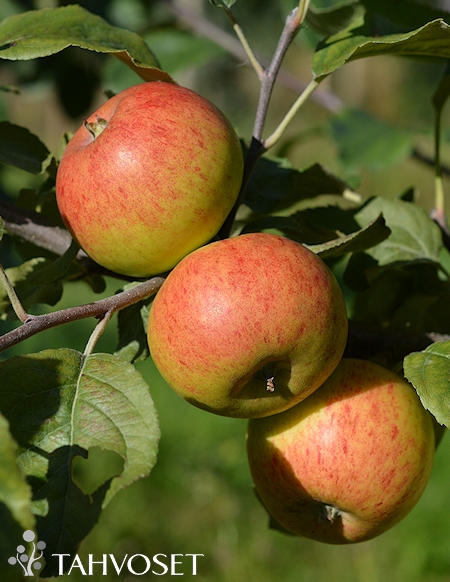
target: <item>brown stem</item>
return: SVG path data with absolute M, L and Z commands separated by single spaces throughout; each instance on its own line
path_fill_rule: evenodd
M 38 316 L 31 316 L 19 327 L 7 333 L 0 337 L 0 353 L 11 347 L 40 332 L 53 327 L 74 321 L 90 317 L 102 318 L 106 313 L 117 311 L 151 296 L 156 293 L 164 281 L 164 277 L 155 277 L 132 288 L 107 298 L 91 303 L 79 306 L 69 308 Z

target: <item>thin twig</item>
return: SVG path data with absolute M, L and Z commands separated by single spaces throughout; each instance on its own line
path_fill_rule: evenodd
M 256 55 L 248 42 L 246 37 L 241 27 L 235 18 L 231 10 L 228 8 L 222 7 L 225 13 L 230 21 L 233 28 L 247 56 L 259 79 L 262 81 L 265 75 L 264 68 L 260 63 Z
M 280 140 L 286 129 L 298 111 L 319 85 L 319 81 L 315 80 L 312 80 L 305 89 L 292 106 L 282 121 L 273 133 L 263 141 L 264 148 L 267 150 L 271 148 Z
M 435 116 L 435 126 L 434 130 L 435 144 L 435 200 L 434 211 L 440 222 L 446 224 L 444 193 L 441 163 L 441 127 L 442 107 L 436 107 Z
M 8 277 L 2 265 L 0 263 L 0 282 L 6 290 L 9 300 L 14 311 L 16 315 L 20 321 L 25 322 L 29 318 L 29 314 L 25 310 L 22 305 L 11 282 Z
M 147 298 L 156 293 L 164 281 L 164 277 L 153 277 L 147 281 L 127 290 L 110 297 L 91 303 L 37 316 L 33 316 L 25 321 L 21 326 L 7 333 L 0 337 L 0 352 L 6 351 L 5 350 L 44 330 L 74 321 L 90 317 L 95 317 L 100 318 L 110 311 L 115 312 L 139 301 Z

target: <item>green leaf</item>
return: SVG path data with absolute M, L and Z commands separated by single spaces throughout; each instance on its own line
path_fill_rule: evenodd
M 394 127 L 375 118 L 366 112 L 356 109 L 347 109 L 333 118 L 331 122 L 332 135 L 338 146 L 340 156 L 344 164 L 352 168 L 359 165 L 364 165 L 373 170 L 380 170 L 400 162 L 411 154 L 413 146 L 414 133 Z
M 450 374 L 450 341 L 435 342 L 422 352 L 415 352 L 408 355 L 404 360 L 404 372 L 405 376 L 413 385 L 418 393 L 424 407 L 432 413 L 440 424 L 450 428 L 450 386 L 449 382 Z
M 37 526 L 39 538 L 47 543 L 46 568 L 43 575 L 53 575 L 58 571 L 51 553 L 75 553 L 79 544 L 96 522 L 101 511 L 119 490 L 148 475 L 155 464 L 160 433 L 155 408 L 147 385 L 138 371 L 131 365 L 109 354 L 96 354 L 86 357 L 74 350 L 63 349 L 45 351 L 25 356 L 17 356 L 0 363 L 2 390 L 0 394 L 0 409 L 9 421 L 12 434 L 20 448 L 19 462 L 22 473 L 26 475 L 34 490 L 34 512 L 38 515 Z M 77 454 L 85 457 L 92 446 L 118 454 L 124 460 L 123 473 L 108 480 L 91 495 L 85 495 L 72 480 L 72 461 Z
M 212 5 L 221 8 L 228 9 L 232 7 L 230 6 L 233 6 L 236 1 L 237 0 L 209 0 Z
M 50 153 L 44 144 L 33 134 L 27 129 L 10 123 L 3 120 L 0 124 L 0 162 L 6 163 L 34 174 L 38 174 L 44 171 L 50 160 Z
M 243 228 L 242 233 L 249 232 L 258 232 L 266 230 L 274 230 L 279 231 L 288 237 L 304 245 L 323 258 L 342 256 L 347 253 L 364 251 L 380 243 L 390 235 L 390 230 L 385 224 L 384 218 L 380 215 L 361 229 L 353 217 L 355 213 L 354 209 L 345 210 L 336 206 L 310 208 L 297 212 L 289 216 L 265 216 L 251 221 Z
M 329 36 L 333 35 L 345 29 L 355 21 L 363 16 L 364 11 L 359 0 L 349 0 L 338 4 L 324 8 L 318 8 L 311 5 L 307 13 L 306 20 L 312 27 L 322 34 Z
M 320 80 L 350 61 L 371 56 L 388 55 L 394 55 L 410 57 L 429 57 L 441 59 L 450 59 L 450 27 L 444 20 L 439 19 L 428 23 L 414 31 L 377 37 L 371 37 L 362 35 L 352 36 L 340 34 L 330 38 L 317 50 L 313 58 L 312 67 L 315 78 Z
M 17 453 L 18 447 L 9 430 L 9 422 L 0 414 L 0 505 L 5 504 L 14 520 L 19 523 L 24 530 L 29 529 L 34 529 L 35 523 L 35 519 L 31 509 L 31 489 L 25 478 L 19 470 L 17 463 Z
M 439 265 L 431 261 L 394 263 L 381 267 L 377 266 L 373 259 L 367 254 L 356 254 L 351 257 L 344 275 L 344 280 L 349 287 L 358 291 L 355 297 L 352 312 L 352 319 L 374 328 L 391 329 L 400 330 L 402 334 L 447 333 L 450 328 L 450 282 L 442 278 Z
M 101 53 L 111 54 L 131 68 L 143 79 L 147 81 L 162 80 L 172 82 L 171 76 L 160 70 L 156 58 L 140 36 L 130 31 L 113 26 L 100 17 L 91 13 L 76 4 L 62 7 L 29 11 L 6 18 L 0 24 L 0 58 L 11 60 L 28 60 L 48 56 L 59 52 L 66 48 L 73 46 Z
M 341 195 L 349 188 L 344 182 L 329 172 L 319 164 L 315 164 L 302 171 L 295 170 L 289 160 L 266 156 L 259 161 L 254 171 L 244 196 L 243 203 L 259 214 L 267 214 L 277 209 L 286 208 L 299 201 L 325 194 L 336 194 Z
M 322 227 L 311 222 L 304 212 L 298 212 L 288 216 L 265 216 L 252 221 L 243 228 L 242 233 L 259 232 L 269 230 L 276 230 L 281 232 L 290 238 L 304 244 L 313 244 L 334 239 L 336 238 L 337 234 L 335 230 Z
M 319 255 L 323 259 L 331 257 L 341 256 L 347 253 L 362 252 L 375 246 L 388 238 L 391 231 L 386 225 L 383 216 L 379 215 L 377 218 L 358 231 L 348 234 L 327 242 L 315 245 L 307 245 L 312 251 Z
M 448 11 L 437 9 L 431 4 L 427 4 L 413 0 L 397 0 L 393 3 L 392 0 L 361 0 L 361 4 L 369 11 L 377 14 L 404 28 L 411 30 L 415 29 L 431 21 L 439 19 L 449 22 L 450 14 Z
M 373 199 L 355 215 L 355 219 L 361 227 L 368 224 L 381 214 L 384 216 L 387 225 L 392 232 L 388 238 L 367 252 L 381 265 L 402 261 L 418 261 L 429 260 L 437 263 L 439 259 L 439 254 L 442 247 L 442 239 L 439 227 L 435 223 L 428 215 L 424 209 L 415 204 L 401 200 L 390 200 L 379 197 Z

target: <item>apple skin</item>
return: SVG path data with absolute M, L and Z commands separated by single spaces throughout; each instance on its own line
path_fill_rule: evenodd
M 390 371 L 372 362 L 344 358 L 329 379 L 307 399 L 284 413 L 267 418 L 250 420 L 248 424 L 247 441 L 248 460 L 257 495 L 278 528 L 293 534 L 332 544 L 343 544 L 368 540 L 380 534 L 401 520 L 417 503 L 428 482 L 434 460 L 435 440 L 431 415 L 423 408 L 415 391 L 408 383 Z
M 145 277 L 167 271 L 191 251 L 208 242 L 217 233 L 237 199 L 243 176 L 243 154 L 239 139 L 228 121 L 215 106 L 192 90 L 168 82 L 148 82 L 131 87 L 112 97 L 87 119 L 70 140 L 63 154 L 57 174 L 56 194 L 59 210 L 68 229 L 87 254 L 102 266 L 115 272 L 134 277 Z
M 220 415 L 242 418 L 261 417 L 287 409 L 306 397 L 325 381 L 337 365 L 343 353 L 347 337 L 347 314 L 341 290 L 333 274 L 321 259 L 303 246 L 289 239 L 273 234 L 253 233 L 215 242 L 198 249 L 182 260 L 168 276 L 154 299 L 149 315 L 148 338 L 151 355 L 162 376 L 178 394 L 194 405 Z

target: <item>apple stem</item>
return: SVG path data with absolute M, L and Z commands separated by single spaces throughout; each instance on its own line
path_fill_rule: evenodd
M 227 6 L 223 5 L 221 7 L 230 21 L 233 28 L 250 62 L 258 77 L 262 81 L 265 74 L 264 67 L 260 63 L 256 55 L 252 49 L 245 36 L 231 9 Z
M 86 120 L 84 120 L 84 125 L 85 127 L 93 137 L 95 139 L 101 134 L 106 127 L 108 123 L 106 119 L 96 116 L 96 122 L 89 122 Z

